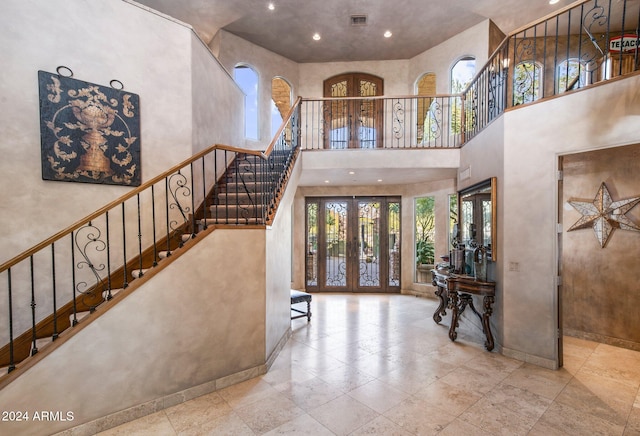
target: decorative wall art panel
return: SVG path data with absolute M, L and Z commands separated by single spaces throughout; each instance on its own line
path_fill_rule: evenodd
M 598 240 L 601 247 L 604 248 L 615 229 L 619 229 L 640 232 L 640 226 L 631 221 L 626 215 L 633 207 L 640 203 L 640 196 L 627 199 L 614 201 L 605 183 L 603 181 L 597 193 L 593 200 L 572 200 L 567 202 L 572 206 L 583 216 L 566 231 L 572 231 L 587 228 L 593 228 L 595 235 Z
M 109 87 L 102 86 L 39 70 L 42 176 L 44 180 L 71 181 L 90 183 L 136 186 L 141 185 L 139 101 L 138 95 Z

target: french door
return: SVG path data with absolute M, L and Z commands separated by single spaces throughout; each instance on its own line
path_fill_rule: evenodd
M 361 98 L 348 99 L 345 97 L 371 97 L 383 95 L 383 80 L 377 76 L 361 73 L 352 73 L 335 76 L 324 81 L 324 97 L 340 98 L 340 100 L 330 100 L 325 103 L 323 110 L 324 147 L 330 149 L 361 148 L 373 148 L 382 147 L 383 133 L 383 105 L 381 99 Z
M 333 198 L 306 198 L 306 288 L 310 291 L 383 292 L 400 292 L 400 199 L 396 197 L 337 197 Z

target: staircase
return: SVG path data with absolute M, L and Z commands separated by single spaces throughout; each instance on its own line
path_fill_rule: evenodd
M 262 225 L 267 224 L 270 218 L 268 205 L 282 194 L 279 187 L 274 192 L 271 186 L 282 186 L 280 182 L 286 180 L 288 173 L 282 171 L 288 167 L 295 155 L 285 150 L 275 150 L 268 161 L 257 155 L 249 154 L 239 154 L 229 166 L 204 203 L 206 210 L 201 210 L 196 214 L 199 218 L 198 223 L 201 229 L 211 225 Z
M 299 150 L 297 135 L 286 141 L 284 128 L 288 125 L 287 133 L 296 132 L 299 100 L 286 119 L 277 136 L 265 152 L 250 151 L 227 146 L 215 145 L 167 171 L 29 250 L 0 266 L 0 293 L 9 297 L 9 341 L 0 350 L 0 389 L 19 375 L 17 369 L 29 367 L 54 348 L 61 335 L 67 337 L 96 317 L 92 315 L 106 303 L 105 310 L 138 287 L 137 282 L 161 265 L 167 265 L 175 255 L 197 243 L 201 232 L 211 227 L 237 228 L 262 227 L 271 223 Z M 31 313 L 25 313 L 24 308 L 18 314 L 12 303 L 14 298 L 22 303 L 31 294 Z M 49 307 L 48 298 L 53 300 L 53 313 L 44 319 L 35 312 L 42 307 Z M 33 260 L 35 256 L 49 257 L 51 264 L 43 266 Z M 46 292 L 39 289 L 48 279 L 51 283 Z M 203 186 L 210 186 L 209 191 L 198 199 Z M 50 272 L 64 270 L 63 279 Z M 20 327 L 13 327 L 16 318 L 21 318 Z M 209 181 L 212 175 L 218 174 L 212 186 Z M 66 304 L 56 307 L 58 300 L 66 300 Z M 111 265 L 119 263 L 123 266 L 113 270 Z M 14 338 L 14 329 L 23 332 Z M 34 264 L 42 269 L 42 274 L 34 269 Z M 58 254 L 60 247 L 65 247 L 66 252 Z

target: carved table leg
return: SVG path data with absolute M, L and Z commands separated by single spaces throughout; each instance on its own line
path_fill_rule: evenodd
M 484 312 L 482 318 L 484 331 L 487 339 L 485 343 L 485 348 L 490 352 L 494 347 L 494 342 L 492 334 L 490 328 L 490 324 L 489 319 L 492 313 L 492 305 L 494 301 L 494 296 L 484 296 Z
M 436 285 L 436 289 L 435 293 L 438 297 L 440 302 L 438 307 L 433 315 L 434 322 L 438 324 L 442 321 L 441 315 L 446 315 L 446 307 L 447 299 L 444 288 Z
M 459 310 L 458 307 L 458 295 L 455 291 L 453 292 L 449 292 L 449 307 L 452 311 L 451 326 L 450 324 L 449 335 L 451 341 L 455 341 L 457 337 L 456 329 L 458 325 Z

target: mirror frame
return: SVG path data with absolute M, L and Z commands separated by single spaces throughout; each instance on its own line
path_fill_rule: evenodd
M 458 226 L 462 226 L 462 198 L 464 195 L 468 195 L 490 186 L 491 210 L 491 260 L 496 263 L 497 259 L 497 177 L 492 177 L 482 181 L 468 187 L 460 190 L 457 192 L 458 198 Z

